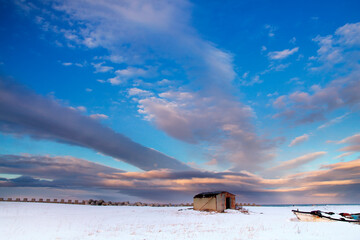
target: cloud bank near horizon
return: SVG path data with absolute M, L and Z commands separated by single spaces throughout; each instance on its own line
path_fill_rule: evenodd
M 176 172 L 166 169 L 141 172 L 124 172 L 118 169 L 97 164 L 81 159 L 71 157 L 24 155 L 0 155 L 0 172 L 7 172 L 13 174 L 21 175 L 20 177 L 0 179 L 0 186 L 4 188 L 9 187 L 27 189 L 35 189 L 34 194 L 38 193 L 40 197 L 44 188 L 64 190 L 70 190 L 75 198 L 77 189 L 81 195 L 93 196 L 99 189 L 113 193 L 107 196 L 112 200 L 124 201 L 134 198 L 146 199 L 148 201 L 157 201 L 164 202 L 173 201 L 177 202 L 182 201 L 191 202 L 193 194 L 205 191 L 226 190 L 237 195 L 238 202 L 277 203 L 351 203 L 360 196 L 360 159 L 347 162 L 341 162 L 322 166 L 319 170 L 303 172 L 274 179 L 267 179 L 245 171 L 237 172 L 181 171 Z

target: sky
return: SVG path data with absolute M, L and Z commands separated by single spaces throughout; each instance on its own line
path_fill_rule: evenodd
M 214 1 L 76 0 L 46 1 L 2 0 L 0 6 L 0 146 L 0 196 L 5 197 L 28 197 L 86 199 L 92 198 L 116 201 L 171 202 L 192 202 L 192 197 L 199 192 L 223 190 L 236 194 L 237 202 L 264 204 L 360 203 L 360 18 L 358 1 Z

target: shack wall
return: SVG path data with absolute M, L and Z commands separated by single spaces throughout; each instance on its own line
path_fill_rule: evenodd
M 194 207 L 193 205 L 194 210 L 212 211 L 216 211 L 217 210 L 216 207 L 216 197 L 212 197 L 208 198 L 194 198 Z
M 226 208 L 226 200 L 225 195 L 226 194 L 223 193 L 219 194 L 216 196 L 217 200 L 217 207 L 216 211 L 221 212 L 223 212 Z

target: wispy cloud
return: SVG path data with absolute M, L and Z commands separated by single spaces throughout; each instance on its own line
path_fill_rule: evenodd
M 273 37 L 275 36 L 275 32 L 277 29 L 278 28 L 274 26 L 269 24 L 267 24 L 263 27 L 265 27 L 266 30 L 267 28 L 268 34 L 269 37 Z
M 281 51 L 276 51 L 270 52 L 268 53 L 268 57 L 272 60 L 279 60 L 284 59 L 297 52 L 298 52 L 299 48 L 300 47 L 296 47 L 292 49 L 285 49 Z
M 326 36 L 318 36 L 312 40 L 318 43 L 319 47 L 317 55 L 312 58 L 317 61 L 320 65 L 311 67 L 310 70 L 316 71 L 323 70 L 328 70 L 332 71 L 335 69 L 340 68 L 346 71 L 351 71 L 355 68 L 358 68 L 359 63 L 353 64 L 359 59 L 359 55 L 355 53 L 358 51 L 356 47 L 360 44 L 360 23 L 348 23 L 341 27 L 336 30 L 334 34 Z M 347 68 L 344 68 L 343 64 L 347 65 Z
M 296 77 L 292 77 L 294 78 L 290 78 L 288 82 L 287 83 L 287 84 L 294 83 L 300 85 L 304 84 L 304 81 L 300 81 L 300 78 Z
M 108 72 L 114 69 L 114 68 L 110 66 L 105 66 L 105 64 L 104 66 L 105 62 L 102 62 L 98 63 L 92 63 L 92 64 L 95 69 L 95 73 L 103 73 Z
M 152 96 L 153 94 L 152 92 L 145 90 L 137 88 L 130 88 L 128 91 L 129 96 L 144 97 Z
M 352 152 L 360 152 L 360 134 L 355 134 L 355 135 L 348 137 L 342 140 L 337 142 L 339 144 L 347 144 L 349 145 L 340 149 L 339 150 L 339 151 Z
M 359 134 L 355 134 L 351 136 L 346 138 L 339 141 L 338 140 L 338 144 L 346 143 L 351 144 L 360 144 L 360 132 Z
M 112 85 L 119 85 L 125 83 L 128 79 L 138 77 L 144 77 L 148 75 L 149 75 L 150 70 L 148 70 L 141 68 L 128 67 L 128 68 L 116 70 L 115 72 L 115 76 L 108 79 L 107 82 L 108 82 Z
M 144 76 L 147 74 L 148 70 L 146 70 L 142 68 L 129 67 L 125 69 L 117 70 L 115 73 L 119 76 L 121 76 L 125 78 L 133 77 Z
M 330 121 L 327 122 L 318 127 L 317 129 L 321 129 L 326 128 L 333 125 L 338 123 L 345 119 L 350 113 L 345 113 L 345 114 L 330 120 Z
M 86 112 L 87 111 L 86 107 L 82 106 L 77 106 L 79 107 L 70 107 L 68 108 L 76 111 Z
M 104 114 L 91 114 L 89 117 L 93 119 L 107 119 L 110 117 Z
M 341 154 L 335 157 L 335 159 L 339 159 L 343 158 L 347 156 L 349 156 L 355 153 L 353 152 L 347 152 L 342 154 Z
M 358 145 L 352 145 L 345 147 L 341 148 L 340 151 L 345 151 L 356 152 L 360 152 L 360 144 Z
M 78 63 L 74 62 L 76 63 L 70 62 L 63 62 L 59 61 L 62 65 L 67 67 L 70 66 L 83 67 L 87 65 L 87 64 L 86 62 L 82 63 Z
M 294 139 L 293 139 L 289 145 L 289 147 L 292 147 L 299 144 L 304 142 L 308 140 L 309 139 L 309 135 L 308 134 L 304 134 L 304 135 L 297 137 Z
M 263 80 L 261 80 L 259 75 L 256 75 L 251 78 L 251 80 L 246 80 L 247 76 L 247 75 L 244 74 L 243 76 L 243 80 L 241 81 L 241 85 L 246 86 L 253 86 L 255 84 L 259 84 L 263 82 Z
M 320 151 L 322 152 L 317 152 L 306 154 L 302 156 L 286 161 L 283 162 L 277 166 L 274 167 L 269 169 L 268 171 L 271 172 L 281 172 L 281 171 L 293 169 L 305 164 L 318 158 L 326 154 L 328 152 Z
M 360 97 L 358 93 L 360 86 L 360 81 L 358 81 L 360 75 L 358 71 L 354 71 L 350 75 L 333 80 L 327 86 L 323 87 L 317 85 L 313 85 L 310 90 L 312 92 L 299 91 L 286 95 L 281 96 L 274 102 L 274 106 L 278 108 L 280 112 L 274 115 L 274 118 L 282 117 L 290 121 L 294 121 L 298 124 L 308 123 L 323 120 L 325 120 L 327 114 L 332 112 L 337 109 L 343 108 L 351 111 L 357 109 L 360 103 Z M 331 124 L 338 122 L 347 116 L 344 116 L 334 120 Z M 323 127 L 327 126 L 325 123 Z

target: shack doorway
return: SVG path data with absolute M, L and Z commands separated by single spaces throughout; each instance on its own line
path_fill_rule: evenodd
M 226 199 L 226 209 L 230 209 L 231 207 L 231 199 L 232 198 L 228 197 Z

